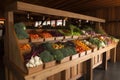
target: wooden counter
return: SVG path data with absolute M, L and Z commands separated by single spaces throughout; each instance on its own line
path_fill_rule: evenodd
M 88 73 L 87 71 L 88 76 L 87 74 L 88 78 L 89 76 L 89 80 L 92 80 L 92 76 L 90 75 L 94 75 L 92 73 L 93 68 L 97 67 L 98 65 L 102 63 L 103 65 L 103 67 L 106 71 L 107 69 L 107 55 L 111 49 L 114 49 L 115 52 L 112 54 L 111 59 L 113 62 L 116 62 L 116 48 L 117 44 L 111 44 L 111 45 L 104 47 L 106 48 L 101 48 L 101 49 L 90 53 L 86 55 L 75 59 L 64 63 L 58 64 L 55 65 L 55 66 L 48 68 L 41 70 L 43 71 L 38 71 L 38 72 L 31 74 L 26 74 L 21 72 L 23 71 L 20 71 L 20 69 L 16 67 L 15 68 L 15 64 L 9 61 L 5 60 L 6 66 L 8 69 L 13 70 L 9 72 L 11 72 L 15 75 L 19 76 L 20 78 L 21 76 L 21 80 L 23 79 L 24 80 L 41 80 L 46 79 L 46 78 L 51 76 L 55 74 L 68 69 L 76 65 L 81 63 L 86 62 L 88 63 L 89 61 L 89 65 L 86 66 L 90 68 L 87 68 Z M 96 64 L 92 63 L 96 60 L 93 60 L 94 57 L 98 55 L 102 55 L 103 54 L 104 58 L 103 56 L 102 62 L 100 59 Z M 76 74 L 78 75 L 74 76 L 75 77 L 81 74 Z M 13 64 L 14 64 L 14 65 L 10 65 Z M 91 64 L 91 68 L 90 66 Z

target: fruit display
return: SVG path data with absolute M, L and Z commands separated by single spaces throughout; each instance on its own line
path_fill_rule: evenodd
M 27 44 L 19 44 L 20 50 L 24 53 L 22 54 L 30 53 L 31 49 L 31 46 L 30 45 L 26 43 Z
M 96 32 L 90 27 L 88 27 L 81 29 L 74 25 L 70 24 L 67 29 L 63 29 L 53 30 L 55 29 L 47 30 L 28 30 L 28 35 L 25 30 L 22 29 L 26 27 L 21 28 L 21 29 L 25 35 L 21 37 L 21 35 L 24 35 L 16 31 L 20 28 L 16 28 L 18 26 L 23 26 L 23 24 L 18 24 L 16 25 L 15 25 L 16 33 L 21 34 L 19 35 L 19 39 L 29 38 L 28 37 L 32 40 L 33 39 L 48 38 L 50 39 L 56 37 L 64 37 L 61 41 L 55 42 L 49 42 L 49 40 L 39 44 L 31 43 L 31 45 L 27 44 L 20 44 L 20 49 L 26 53 L 28 53 L 23 55 L 24 57 L 25 62 L 27 67 L 29 68 L 38 66 L 44 63 L 46 63 L 54 60 L 58 62 L 59 62 L 64 58 L 68 56 L 71 56 L 75 54 L 84 52 L 88 51 L 93 50 L 98 47 L 104 47 L 112 43 L 112 38 L 105 35 L 100 35 L 98 36 Z M 89 38 L 85 38 L 88 40 L 79 40 L 81 35 L 87 36 Z M 77 36 L 79 38 L 75 38 L 78 40 L 69 40 L 69 38 L 66 38 L 66 36 L 74 39 L 73 36 Z M 113 38 L 113 40 L 117 40 Z
M 39 34 L 42 38 L 49 38 L 54 37 L 48 32 L 43 32 Z
M 73 41 L 76 46 L 76 50 L 78 53 L 88 50 L 90 50 L 90 48 L 85 44 L 81 41 L 79 40 L 75 40 Z
M 60 44 L 57 43 L 55 43 L 52 45 L 54 49 L 59 49 L 64 48 L 64 45 L 59 43 Z
M 40 38 L 38 34 L 29 34 L 30 36 L 31 41 L 33 39 L 39 39 Z

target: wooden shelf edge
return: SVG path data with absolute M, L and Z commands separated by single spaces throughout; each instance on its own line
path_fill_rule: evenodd
M 102 19 L 94 17 L 84 15 L 76 13 L 66 11 L 54 9 L 46 7 L 36 5 L 23 2 L 18 1 L 16 2 L 10 6 L 9 7 L 10 9 L 8 10 L 18 11 L 22 11 L 20 10 L 25 11 L 32 12 L 44 14 L 52 15 L 66 17 L 74 18 L 79 19 L 88 20 L 98 22 L 103 22 L 104 24 L 105 20 L 103 19 Z
M 95 68 L 101 64 L 102 64 L 102 61 L 99 62 L 95 64 L 94 64 L 92 68 L 94 69 Z
M 83 73 L 79 74 L 78 74 L 74 77 L 68 80 L 75 80 L 83 76 Z

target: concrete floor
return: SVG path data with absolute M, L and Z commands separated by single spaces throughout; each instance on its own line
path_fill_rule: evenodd
M 108 62 L 108 69 L 109 70 L 105 71 L 102 69 L 100 67 L 93 70 L 93 80 L 120 80 L 120 61 L 118 64 L 118 62 L 114 64 L 115 63 L 112 63 Z M 86 80 L 83 78 L 79 78 L 81 79 L 77 79 L 80 80 Z
M 120 61 L 118 64 L 118 62 L 114 64 L 112 63 L 108 63 L 108 70 L 106 71 L 103 70 L 97 69 L 94 70 L 94 76 L 93 80 L 120 80 Z

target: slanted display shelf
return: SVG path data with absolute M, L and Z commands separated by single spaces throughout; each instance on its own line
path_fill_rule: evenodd
M 6 24 L 5 43 L 5 53 L 4 60 L 6 68 L 6 77 L 10 79 L 8 80 L 43 80 L 48 78 L 49 77 L 62 71 L 65 71 L 65 74 L 67 73 L 67 69 L 72 68 L 73 71 L 74 67 L 75 66 L 81 63 L 86 62 L 87 64 L 87 70 L 86 70 L 88 74 L 87 77 L 88 79 L 86 80 L 92 80 L 92 69 L 96 67 L 95 62 L 93 58 L 98 55 L 105 54 L 107 54 L 107 51 L 110 51 L 111 49 L 115 49 L 112 58 L 112 59 L 115 63 L 116 55 L 116 49 L 117 43 L 113 43 L 103 48 L 96 48 L 80 53 L 70 56 L 66 57 L 59 62 L 53 61 L 46 63 L 43 64 L 33 68 L 27 68 L 25 65 L 24 59 L 22 55 L 22 51 L 20 50 L 19 45 L 21 43 L 28 43 L 41 42 L 41 43 L 45 41 L 53 41 L 66 40 L 82 39 L 87 38 L 92 36 L 67 36 L 48 38 L 44 38 L 36 40 L 27 40 L 29 39 L 22 40 L 18 40 L 13 25 L 14 27 L 14 12 L 29 12 L 34 13 L 51 15 L 58 16 L 66 17 L 92 21 L 98 23 L 98 24 L 106 22 L 104 21 L 106 20 L 93 17 L 74 13 L 60 10 L 49 8 L 41 6 L 31 4 L 18 1 L 11 5 L 7 8 L 6 17 Z M 104 57 L 105 61 L 101 61 L 103 62 L 105 68 L 107 66 L 105 60 L 106 62 L 106 55 L 104 55 Z M 75 79 L 74 77 L 82 75 L 80 73 L 76 73 L 76 76 L 69 78 L 70 79 Z M 65 76 L 64 80 L 69 80 L 65 77 L 68 75 L 64 75 Z M 99 36 L 98 34 L 97 36 Z M 59 80 L 58 78 L 57 80 Z

